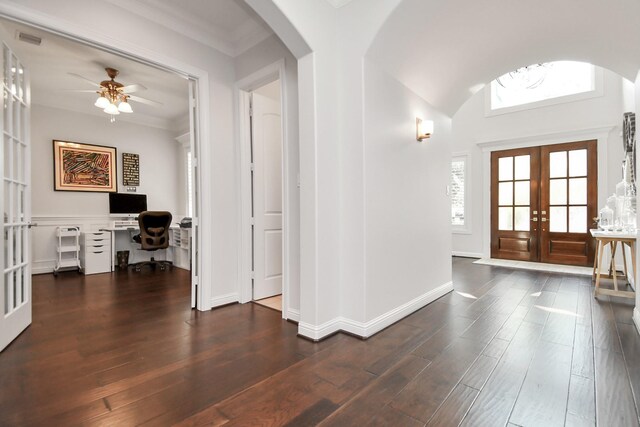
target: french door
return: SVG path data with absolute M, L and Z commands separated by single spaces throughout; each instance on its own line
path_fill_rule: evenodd
M 496 258 L 588 266 L 593 263 L 594 247 L 589 231 L 597 212 L 597 143 L 593 140 L 493 152 L 491 159 L 491 257 Z
M 3 229 L 4 241 L 0 251 L 0 262 L 3 272 L 0 293 L 0 352 L 31 323 L 31 276 L 30 253 L 30 170 L 29 119 L 29 88 L 26 70 L 10 47 L 2 42 L 2 63 L 0 73 L 3 95 L 3 102 L 0 120 L 3 142 L 0 152 L 2 157 L 3 181 L 0 198 L 3 202 Z

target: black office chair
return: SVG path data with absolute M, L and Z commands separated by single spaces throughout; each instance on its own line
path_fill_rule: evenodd
M 172 220 L 172 216 L 170 212 L 162 211 L 145 211 L 140 214 L 138 218 L 140 234 L 133 236 L 133 240 L 141 245 L 141 250 L 154 251 L 161 249 L 166 249 L 169 245 L 169 231 Z M 141 271 L 142 266 L 149 265 L 153 268 L 158 264 L 163 271 L 167 266 L 172 267 L 171 261 L 156 261 L 152 255 L 150 261 L 139 262 L 133 265 L 136 271 Z

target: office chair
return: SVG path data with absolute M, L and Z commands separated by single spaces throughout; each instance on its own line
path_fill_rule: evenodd
M 169 245 L 169 231 L 172 220 L 172 216 L 170 212 L 162 211 L 143 211 L 138 217 L 138 221 L 140 230 L 140 234 L 133 236 L 133 240 L 141 245 L 141 250 L 154 251 L 161 249 L 166 249 Z M 141 271 L 142 266 L 149 265 L 153 268 L 158 264 L 163 271 L 167 266 L 172 267 L 171 261 L 156 261 L 152 255 L 150 261 L 139 262 L 133 265 L 136 271 Z

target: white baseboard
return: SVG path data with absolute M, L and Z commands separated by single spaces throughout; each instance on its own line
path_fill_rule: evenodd
M 39 260 L 37 261 L 32 261 L 32 274 L 40 274 L 53 273 L 56 264 L 56 260 Z
M 299 322 L 300 318 L 300 315 L 299 310 L 298 310 L 290 308 L 287 311 L 287 319 L 290 320 L 297 322 Z
M 298 334 L 307 338 L 314 340 L 319 340 L 332 334 L 339 331 L 343 331 L 349 333 L 365 338 L 369 337 L 407 316 L 420 309 L 454 289 L 452 282 L 448 282 L 408 302 L 385 313 L 367 322 L 361 322 L 341 317 L 336 318 L 317 326 L 302 322 L 299 322 Z
M 211 308 L 237 302 L 239 301 L 239 294 L 237 293 L 230 293 L 228 294 L 222 295 L 215 297 L 211 298 Z
M 298 334 L 305 337 L 315 341 L 320 340 L 338 331 L 342 330 L 342 318 L 338 317 L 322 324 L 318 326 L 316 326 L 303 322 L 298 322 Z
M 633 311 L 633 321 L 638 332 L 639 334 L 640 332 L 640 310 L 638 310 L 638 307 L 635 307 Z
M 452 251 L 452 256 L 464 257 L 471 258 L 483 258 L 483 254 L 481 253 L 472 252 L 456 251 Z

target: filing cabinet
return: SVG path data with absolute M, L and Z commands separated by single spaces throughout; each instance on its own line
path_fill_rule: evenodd
M 94 232 L 84 232 L 81 234 L 80 251 L 80 259 L 84 274 L 93 274 L 111 272 L 111 233 L 108 231 L 96 231 Z

